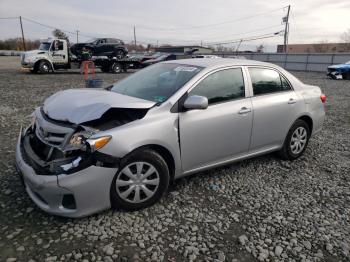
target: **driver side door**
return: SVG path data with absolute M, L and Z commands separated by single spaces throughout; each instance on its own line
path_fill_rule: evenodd
M 63 65 L 67 63 L 68 63 L 68 58 L 67 43 L 64 41 L 58 40 L 54 40 L 51 46 L 50 54 L 51 52 L 52 61 L 54 65 Z
M 208 98 L 209 107 L 204 110 L 190 110 L 179 113 L 179 121 L 182 167 L 184 172 L 188 172 L 225 162 L 237 156 L 245 154 L 248 152 L 250 141 L 252 125 L 252 106 L 250 98 L 246 95 L 248 92 L 243 70 L 240 66 L 235 68 L 221 69 L 208 75 L 203 79 L 192 89 L 188 92 L 188 96 L 195 95 L 204 96 Z

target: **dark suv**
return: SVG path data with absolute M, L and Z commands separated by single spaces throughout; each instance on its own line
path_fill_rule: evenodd
M 125 46 L 123 41 L 118 39 L 110 38 L 96 38 L 91 40 L 84 43 L 79 43 L 72 45 L 70 49 L 73 54 L 77 56 L 81 56 L 82 50 L 85 46 L 85 49 L 91 53 L 91 55 L 98 56 L 104 56 L 122 58 L 126 56 L 128 52 L 127 48 Z

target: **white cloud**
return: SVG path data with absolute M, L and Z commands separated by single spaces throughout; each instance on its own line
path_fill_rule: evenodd
M 43 0 L 31 1 L 9 0 L 0 0 L 0 17 L 21 16 L 33 19 L 45 24 L 72 31 L 79 30 L 82 34 L 94 36 L 108 35 L 129 41 L 133 39 L 133 26 L 136 25 L 137 39 L 143 42 L 160 43 L 187 44 L 205 42 L 216 42 L 253 36 L 274 32 L 283 29 L 281 19 L 285 14 L 285 10 L 270 11 L 291 4 L 290 43 L 308 43 L 326 40 L 335 42 L 339 41 L 339 36 L 350 26 L 347 22 L 349 17 L 350 0 L 341 0 L 331 2 L 327 0 L 292 0 L 288 1 L 280 0 L 261 1 L 255 0 L 242 2 L 222 0 L 211 1 L 187 0 L 168 1 L 164 0 L 97 1 L 93 2 L 80 0 L 76 1 L 61 0 L 55 1 Z M 17 37 L 20 33 L 19 25 L 17 20 L 0 20 L 0 38 Z M 29 22 L 24 20 L 25 36 L 29 38 L 44 38 L 50 35 L 52 30 Z M 266 13 L 253 18 L 204 28 L 187 28 L 202 25 L 207 25 L 230 21 L 260 13 Z M 282 37 L 272 38 L 249 43 L 255 45 L 262 43 L 266 45 L 273 45 L 284 42 Z

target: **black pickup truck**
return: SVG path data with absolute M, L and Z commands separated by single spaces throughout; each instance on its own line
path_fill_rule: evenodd
M 83 48 L 93 56 L 102 56 L 115 57 L 119 59 L 123 58 L 127 55 L 128 51 L 124 44 L 125 43 L 121 40 L 113 38 L 94 38 L 96 39 L 91 39 L 91 40 L 84 43 L 79 43 L 72 45 L 70 49 L 73 54 L 79 57 L 82 54 Z

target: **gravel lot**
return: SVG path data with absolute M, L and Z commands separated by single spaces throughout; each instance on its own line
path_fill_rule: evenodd
M 26 194 L 14 167 L 14 149 L 20 125 L 26 122 L 25 117 L 48 96 L 62 89 L 81 87 L 85 84 L 77 72 L 46 75 L 35 75 L 20 71 L 18 58 L 0 57 L 0 114 L 1 122 L 0 135 L 3 144 L 0 150 L 0 261 L 54 261 L 58 260 L 101 261 L 247 261 L 350 261 L 350 81 L 337 81 L 325 79 L 324 74 L 296 72 L 296 76 L 306 83 L 320 86 L 328 98 L 326 109 L 327 115 L 323 131 L 312 139 L 303 157 L 293 162 L 281 161 L 273 154 L 253 159 L 202 173 L 176 181 L 162 201 L 150 208 L 128 213 L 112 209 L 83 219 L 66 219 L 49 215 L 41 211 L 34 205 Z M 99 73 L 107 85 L 128 74 L 116 75 Z

